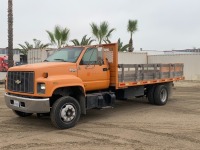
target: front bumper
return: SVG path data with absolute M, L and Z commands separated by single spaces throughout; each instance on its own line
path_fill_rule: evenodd
M 10 95 L 7 93 L 6 92 L 4 96 L 6 104 L 6 105 L 10 108 L 14 110 L 15 110 L 28 113 L 46 113 L 50 112 L 50 107 L 49 98 L 41 98 L 43 99 L 35 98 L 30 98 L 22 97 L 11 95 Z

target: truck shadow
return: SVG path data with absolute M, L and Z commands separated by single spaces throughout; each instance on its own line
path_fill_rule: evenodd
M 136 115 L 142 111 L 144 111 L 148 112 L 147 108 L 148 109 L 153 109 L 157 106 L 151 105 L 149 104 L 146 98 L 136 98 L 138 99 L 126 100 L 117 100 L 114 107 L 112 108 L 94 109 L 88 110 L 86 115 L 81 115 L 79 122 L 76 125 L 81 126 L 89 122 L 92 122 L 99 121 L 111 118 L 116 117 L 116 115 L 127 115 L 127 112 L 132 113 L 130 114 Z M 18 132 L 27 132 L 27 128 L 31 131 L 40 130 L 45 131 L 49 131 L 58 130 L 51 125 L 51 121 L 49 116 L 42 116 L 38 118 L 36 114 L 33 115 L 29 117 L 24 118 L 16 116 L 14 113 L 9 120 L 2 121 L 0 127 L 4 128 L 5 126 L 7 130 L 10 130 Z
M 86 115 L 82 115 L 80 119 L 78 124 L 83 124 L 91 121 L 91 122 L 95 121 L 99 121 L 110 118 L 115 117 L 117 116 L 115 115 L 125 115 L 128 113 L 126 112 L 132 113 L 136 115 L 142 111 L 147 111 L 147 109 L 153 109 L 157 106 L 151 105 L 149 104 L 147 99 L 145 98 L 134 98 L 136 99 L 124 100 L 117 100 L 115 103 L 114 107 L 108 107 L 100 109 L 94 109 L 88 110 Z
M 13 115 L 9 117 L 10 118 L 1 122 L 0 127 L 2 131 L 0 132 L 3 132 L 1 133 L 10 131 L 15 132 L 31 132 L 41 130 L 46 132 L 47 131 L 55 130 L 55 129 L 51 124 L 50 118 L 48 117 L 39 118 L 35 115 L 33 115 L 29 117 L 23 118 L 25 117 L 19 117 L 14 114 Z

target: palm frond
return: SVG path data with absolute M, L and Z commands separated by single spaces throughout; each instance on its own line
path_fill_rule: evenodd
M 102 41 L 106 43 L 110 43 L 111 41 L 110 42 L 109 38 L 111 35 L 111 33 L 116 29 L 112 28 L 113 29 L 109 30 L 109 26 L 108 22 L 104 21 L 103 22 L 102 21 L 98 27 L 95 23 L 93 23 L 91 24 L 92 32 L 94 36 L 95 36 L 99 43 L 100 45 L 102 42 Z
M 21 44 L 17 44 L 23 49 L 27 49 L 27 47 Z
M 41 44 L 41 41 L 36 39 L 33 39 L 34 43 L 34 48 L 40 48 Z
M 122 43 L 120 37 L 118 40 L 118 51 L 127 51 L 127 49 L 129 46 L 129 44 L 127 44 L 123 46 L 123 41 Z
M 54 27 L 54 32 L 46 31 L 48 34 L 50 38 L 52 44 L 57 46 L 59 48 L 64 46 L 67 45 L 67 40 L 68 42 L 70 30 L 67 28 L 63 28 L 57 25 Z
M 87 43 L 89 43 L 86 45 L 91 45 L 93 41 L 94 42 L 96 40 L 92 39 L 90 40 L 89 38 Z
M 127 27 L 127 31 L 133 33 L 136 31 L 137 31 L 137 20 L 129 20 L 128 23 Z
M 62 47 L 61 46 L 61 42 L 62 36 L 61 30 L 62 30 L 60 26 L 56 26 L 54 30 L 54 37 L 57 42 L 58 48 Z
M 25 42 L 25 45 L 19 44 L 18 45 L 23 49 L 19 49 L 20 53 L 24 54 L 22 55 L 27 55 L 28 51 L 29 50 L 33 48 L 33 46 L 27 42 Z
M 91 43 L 95 41 L 93 38 L 92 40 L 90 36 L 89 38 L 85 40 L 85 45 L 91 45 Z
M 52 32 L 48 31 L 45 31 L 48 33 L 50 40 L 52 44 L 56 44 L 55 40 L 54 35 Z
M 129 46 L 129 44 L 125 44 L 127 45 L 122 46 L 120 50 L 121 51 L 127 51 L 127 50 Z
M 28 49 L 32 49 L 33 47 L 33 45 L 26 41 L 25 40 L 25 45 L 27 48 Z
M 80 44 L 78 40 L 76 39 L 74 39 L 70 41 L 76 46 L 79 46 Z
M 104 23 L 103 21 L 100 25 L 100 34 L 101 38 L 105 37 L 107 35 L 108 31 L 108 23 L 104 21 Z
M 110 30 L 109 31 L 106 36 L 108 39 L 110 37 L 112 32 L 115 31 L 115 28 L 113 28 Z
M 66 28 L 62 30 L 61 33 L 61 45 L 64 45 L 67 41 L 69 37 L 70 30 Z
M 48 43 L 46 44 L 42 44 L 40 45 L 40 49 L 43 49 L 48 47 L 52 44 Z
M 104 43 L 108 44 L 112 42 L 108 39 L 106 39 L 102 41 L 104 41 Z
M 84 35 L 80 43 L 82 44 L 80 45 L 87 45 L 87 38 L 86 40 L 87 35 Z
M 100 37 L 99 36 L 99 30 L 98 26 L 94 23 L 91 23 L 90 25 L 92 29 L 92 33 L 98 40 L 98 42 Z
M 28 51 L 29 50 L 23 49 L 19 49 L 19 52 L 23 54 L 23 55 L 27 55 Z

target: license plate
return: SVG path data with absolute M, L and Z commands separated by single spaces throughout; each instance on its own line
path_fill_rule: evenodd
M 19 107 L 19 101 L 14 100 L 14 103 L 13 104 L 15 107 Z

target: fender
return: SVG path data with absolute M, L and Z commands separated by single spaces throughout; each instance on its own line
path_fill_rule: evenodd
M 45 96 L 50 97 L 51 97 L 53 93 L 57 88 L 66 87 L 77 86 L 82 87 L 82 88 L 84 92 L 85 95 L 85 88 L 82 80 L 76 76 L 72 75 L 56 75 L 54 76 L 50 76 L 44 80 L 44 78 L 38 78 L 36 82 L 38 82 L 45 83 L 46 85 L 46 91 Z

